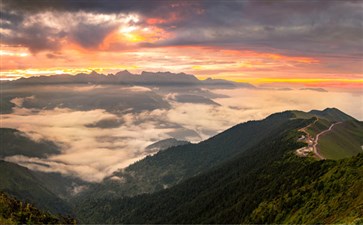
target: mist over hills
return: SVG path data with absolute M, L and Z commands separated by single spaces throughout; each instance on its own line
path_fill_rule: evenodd
M 212 98 L 225 96 L 212 93 L 209 89 L 228 88 L 226 89 L 241 88 L 255 89 L 253 85 L 246 83 L 241 83 L 223 80 L 215 80 L 211 79 L 203 80 L 199 80 L 193 75 L 182 73 L 158 72 L 154 73 L 145 71 L 140 74 L 133 74 L 125 70 L 117 73 L 108 75 L 100 74 L 94 71 L 89 74 L 82 73 L 74 75 L 65 74 L 48 76 L 37 76 L 10 81 L 2 84 L 1 108 L 0 113 L 3 114 L 11 113 L 13 108 L 19 106 L 32 109 L 53 109 L 58 107 L 79 110 L 104 109 L 111 113 L 120 114 L 124 113 L 128 111 L 139 112 L 147 110 L 164 109 L 170 109 L 170 103 L 166 100 L 170 100 L 182 103 L 197 103 L 209 105 L 218 105 Z
M 363 0 L 329 1 L 275 0 L 0 0 L 0 224 L 290 224 L 332 224 L 363 225 L 363 41 Z
M 274 114 L 261 121 L 252 121 L 238 125 L 210 139 L 195 145 L 195 151 L 192 150 L 193 145 L 174 147 L 132 165 L 122 172 L 113 174 L 120 179 L 105 180 L 101 187 L 89 190 L 93 197 L 81 198 L 78 213 L 85 222 L 98 221 L 109 223 L 269 223 L 291 223 L 344 222 L 353 221 L 362 217 L 363 213 L 359 207 L 362 202 L 363 194 L 359 191 L 362 186 L 362 178 L 358 174 L 362 172 L 362 153 L 351 158 L 347 153 L 345 161 L 316 162 L 313 158 L 300 158 L 295 155 L 294 150 L 305 144 L 296 141 L 301 134 L 298 129 L 307 126 L 315 121 L 319 114 L 330 118 L 331 123 L 338 121 L 345 123 L 355 123 L 363 134 L 363 124 L 334 108 L 330 108 L 325 110 L 306 113 L 299 111 L 288 111 Z M 138 182 L 143 182 L 147 179 L 165 174 L 159 182 L 164 183 L 164 190 L 132 197 L 117 197 L 117 192 L 133 178 L 141 175 L 139 171 L 147 171 L 148 175 Z M 184 166 L 180 168 L 198 168 L 193 172 L 185 173 L 185 177 L 170 188 L 165 188 L 165 182 L 172 181 L 170 174 L 180 174 L 180 169 L 174 170 L 173 165 L 183 164 L 184 157 Z M 102 204 L 95 215 L 88 207 L 94 208 L 95 204 Z M 309 205 L 319 205 L 324 208 L 319 208 L 316 212 L 309 210 Z M 270 200 L 276 202 L 278 209 L 271 210 Z M 260 139 L 253 144 L 250 134 L 255 138 L 258 133 Z M 345 171 L 331 178 L 332 171 Z M 300 213 L 296 216 L 288 207 L 292 207 Z M 362 145 L 363 137 L 357 136 L 356 140 Z M 203 161 L 208 165 L 209 169 L 203 169 Z M 149 171 L 158 171 L 157 175 L 151 175 Z M 113 190 L 111 195 L 104 191 L 109 189 Z M 161 166 L 165 169 L 159 170 L 155 167 Z M 168 161 L 171 167 L 164 167 Z M 236 149 L 236 153 L 229 152 L 232 149 Z M 329 204 L 330 208 L 324 207 L 324 204 Z M 214 159 L 213 154 L 219 155 Z M 149 191 L 143 189 L 141 193 Z M 302 191 L 301 195 L 295 192 Z
M 37 141 L 31 140 L 27 134 L 19 131 L 15 129 L 5 128 L 0 128 L 0 135 L 1 145 L 0 158 L 16 155 L 20 155 L 32 157 L 37 157 L 42 158 L 54 154 L 59 154 L 60 150 L 59 146 L 50 141 L 43 140 Z
M 182 145 L 167 148 L 143 159 L 121 170 L 115 172 L 98 183 L 83 182 L 74 177 L 57 174 L 32 171 L 14 163 L 2 162 L 2 176 L 7 182 L 2 184 L 0 189 L 18 198 L 30 201 L 41 208 L 57 212 L 71 212 L 83 223 L 218 223 L 229 221 L 229 223 L 278 222 L 338 222 L 351 221 L 363 216 L 362 211 L 352 209 L 361 203 L 356 199 L 351 206 L 344 208 L 337 207 L 334 198 L 341 199 L 339 193 L 354 193 L 354 195 L 344 195 L 344 202 L 348 202 L 355 196 L 361 199 L 359 192 L 360 179 L 356 177 L 351 186 L 340 184 L 333 194 L 328 194 L 333 182 L 351 182 L 353 175 L 350 171 L 361 170 L 361 154 L 341 162 L 317 162 L 313 157 L 301 158 L 295 155 L 294 151 L 305 144 L 297 140 L 303 134 L 298 130 L 311 124 L 318 118 L 326 120 L 330 123 L 354 124 L 358 133 L 363 134 L 363 124 L 355 119 L 335 108 L 328 108 L 322 111 L 314 110 L 307 113 L 300 111 L 287 111 L 271 115 L 263 120 L 246 122 L 235 126 L 209 139 L 197 144 L 182 143 Z M 324 204 L 325 201 L 334 207 L 326 210 L 331 214 L 337 213 L 337 217 L 308 216 L 310 212 L 303 209 L 308 204 Z M 272 211 L 267 208 L 270 201 L 276 202 L 282 196 L 287 196 L 282 203 L 277 204 L 282 214 L 276 218 L 277 211 Z M 302 202 L 294 207 L 301 212 L 296 218 L 285 208 L 290 200 Z M 337 170 L 348 171 L 343 173 L 334 181 L 330 179 L 328 174 Z M 296 195 L 295 190 L 308 189 L 314 198 L 309 200 L 308 194 Z M 363 137 L 359 135 L 352 135 L 351 139 L 363 146 Z M 180 143 L 170 140 L 166 145 L 172 146 Z M 346 158 L 352 156 L 350 152 L 341 152 Z M 351 129 L 350 125 L 340 132 L 346 133 Z M 323 182 L 326 188 L 315 190 Z M 344 217 L 349 209 L 352 213 L 348 217 Z M 160 142 L 154 144 L 162 147 L 165 143 Z M 12 177 L 24 177 L 28 178 L 19 180 Z M 357 169 L 348 169 L 357 164 Z M 311 171 L 310 175 L 306 175 L 304 171 Z M 296 180 L 292 184 L 286 180 Z M 340 144 L 332 142 L 335 146 Z
M 1 116 L 4 127 L 0 128 L 1 146 L 1 174 L 3 181 L 0 190 L 23 201 L 29 201 L 41 209 L 56 213 L 72 214 L 83 223 L 216 223 L 230 223 L 341 222 L 350 222 L 363 216 L 358 207 L 361 197 L 358 192 L 360 179 L 354 175 L 361 170 L 353 167 L 353 162 L 360 163 L 361 147 L 363 143 L 363 123 L 338 109 L 336 104 L 322 110 L 311 110 L 311 106 L 324 107 L 319 100 L 337 96 L 341 99 L 351 99 L 340 93 L 322 93 L 320 89 L 292 90 L 273 90 L 253 87 L 247 84 L 215 79 L 200 80 L 192 75 L 163 72 L 156 73 L 144 72 L 138 75 L 122 71 L 114 75 L 105 75 L 94 72 L 89 74 L 44 76 L 20 79 L 2 84 L 1 107 Z M 309 130 L 313 136 L 326 130 L 335 123 L 334 129 L 321 136 L 317 148 L 327 161 L 320 164 L 313 153 L 301 158 L 295 151 L 307 144 L 298 140 L 302 137 L 301 129 L 310 125 Z M 310 216 L 309 205 L 325 205 L 327 201 L 333 207 L 320 209 L 318 215 Z M 340 210 L 335 199 L 354 202 Z M 338 170 L 347 171 L 332 179 L 328 175 Z M 287 210 L 292 203 L 299 215 L 295 215 Z M 300 110 L 284 111 L 292 106 L 311 111 L 305 112 Z M 334 185 L 334 194 L 322 186 L 330 187 Z M 322 212 L 339 216 L 320 216 Z M 342 192 L 355 193 L 344 197 Z M 343 187 L 339 182 L 353 184 Z M 271 209 L 271 201 L 278 209 Z M 304 171 L 315 171 L 308 176 Z M 298 99 L 291 95 L 305 96 Z M 304 194 L 295 194 L 297 189 Z M 287 185 L 287 180 L 295 180 Z M 341 160 L 336 163 L 329 160 Z M 279 112 L 268 116 L 272 112 Z

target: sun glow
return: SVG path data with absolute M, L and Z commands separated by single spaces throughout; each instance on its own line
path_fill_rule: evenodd
M 24 52 L 18 52 L 12 51 L 0 50 L 0 57 L 3 56 L 11 56 L 20 57 L 24 57 L 29 56 L 29 54 Z

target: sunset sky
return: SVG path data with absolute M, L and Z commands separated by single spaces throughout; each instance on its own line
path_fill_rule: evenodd
M 37 75 L 47 75 L 67 73 L 73 74 L 95 70 L 104 74 L 113 73 L 126 69 L 135 73 L 143 71 L 166 71 L 191 73 L 202 79 L 212 77 L 263 85 L 289 86 L 293 85 L 358 89 L 363 88 L 363 1 L 301 1 L 297 0 L 217 1 L 212 0 L 178 1 L 162 1 L 139 0 L 129 1 L 107 0 L 103 1 L 85 0 L 31 0 L 1 0 L 0 38 L 1 80 L 8 80 Z

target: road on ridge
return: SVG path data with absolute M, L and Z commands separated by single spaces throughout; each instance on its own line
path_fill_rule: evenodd
M 313 149 L 314 154 L 320 159 L 326 159 L 322 156 L 321 156 L 317 149 L 318 141 L 320 136 L 325 134 L 331 131 L 334 126 L 343 122 L 337 122 L 333 124 L 329 127 L 329 129 L 323 131 L 317 134 L 314 140 Z

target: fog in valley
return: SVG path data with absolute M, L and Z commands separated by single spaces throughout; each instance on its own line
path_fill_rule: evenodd
M 24 135 L 38 142 L 46 140 L 54 142 L 61 151 L 41 157 L 18 155 L 7 155 L 4 160 L 17 163 L 34 170 L 49 172 L 59 172 L 63 174 L 79 177 L 87 181 L 98 182 L 115 171 L 127 166 L 149 154 L 145 148 L 151 144 L 164 139 L 171 138 L 193 142 L 200 142 L 234 125 L 251 120 L 260 120 L 273 113 L 286 110 L 296 110 L 309 111 L 313 109 L 321 110 L 328 107 L 335 107 L 362 121 L 363 106 L 361 93 L 336 92 L 325 92 L 307 89 L 303 90 L 282 89 L 234 88 L 222 89 L 215 87 L 211 88 L 201 87 L 181 87 L 167 86 L 159 87 L 81 84 L 75 85 L 45 85 L 8 87 L 3 90 L 2 103 L 7 108 L 1 116 L 1 127 L 18 129 Z

